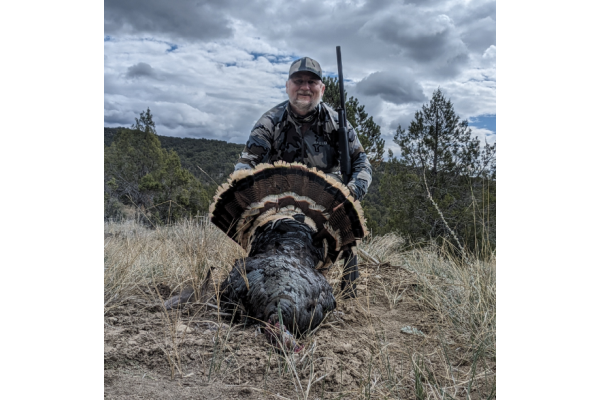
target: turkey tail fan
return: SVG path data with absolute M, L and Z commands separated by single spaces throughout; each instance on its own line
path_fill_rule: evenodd
M 277 162 L 273 164 L 260 164 L 255 169 L 236 171 L 229 178 L 227 183 L 219 187 L 210 208 L 211 221 L 245 249 L 248 257 L 236 261 L 236 265 L 221 286 L 221 299 L 226 310 L 240 303 L 248 316 L 271 325 L 280 320 L 284 328 L 301 334 L 315 328 L 337 306 L 331 285 L 319 270 L 323 270 L 336 261 L 343 249 L 350 249 L 367 234 L 363 213 L 359 202 L 352 197 L 348 188 L 324 173 L 297 163 Z
M 315 240 L 322 244 L 323 239 L 327 240 L 328 262 L 335 262 L 341 249 L 353 246 L 368 234 L 365 223 L 363 211 L 359 202 L 353 198 L 346 186 L 322 172 L 299 163 L 288 163 L 280 161 L 271 164 L 260 164 L 251 170 L 238 170 L 231 174 L 227 183 L 219 187 L 210 208 L 210 220 L 249 253 L 254 232 L 262 225 L 279 217 L 289 217 L 293 214 L 303 214 L 308 222 L 315 230 Z

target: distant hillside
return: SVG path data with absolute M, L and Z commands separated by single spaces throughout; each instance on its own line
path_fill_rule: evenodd
M 239 156 L 245 146 L 241 144 L 228 143 L 224 141 L 207 139 L 202 138 L 198 139 L 170 137 L 158 135 L 160 141 L 163 148 L 175 150 L 181 159 L 182 167 L 187 169 L 204 183 L 211 184 L 212 180 L 205 175 L 198 167 L 202 168 L 208 174 L 219 184 L 225 181 L 227 176 L 232 172 Z M 107 147 L 111 144 L 119 128 L 108 128 L 104 127 L 104 143 Z
M 219 184 L 225 182 L 228 175 L 234 170 L 234 166 L 244 148 L 243 144 L 228 143 L 224 141 L 200 138 L 199 139 L 170 137 L 158 135 L 162 148 L 175 150 L 179 156 L 183 167 L 188 170 L 205 184 L 214 185 L 213 179 Z M 378 233 L 378 228 L 383 226 L 388 217 L 388 212 L 383 205 L 379 190 L 379 182 L 384 170 L 384 162 L 380 167 L 373 172 L 373 181 L 363 202 L 363 206 L 370 222 L 368 227 L 374 230 L 374 233 Z M 110 146 L 119 128 L 108 128 L 104 127 L 104 145 Z M 212 179 L 208 178 L 198 167 L 198 166 L 208 173 Z

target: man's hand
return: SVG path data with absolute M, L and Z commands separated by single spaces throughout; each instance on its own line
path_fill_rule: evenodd
M 354 199 L 357 199 L 356 194 L 356 187 L 354 183 L 349 183 L 347 186 L 350 191 L 351 194 Z

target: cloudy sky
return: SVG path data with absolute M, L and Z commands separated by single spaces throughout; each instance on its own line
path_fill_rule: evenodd
M 218 139 L 244 144 L 252 126 L 265 111 L 286 99 L 285 82 L 291 61 L 303 56 L 312 57 L 320 63 L 326 75 L 337 76 L 335 46 L 341 45 L 347 91 L 356 97 L 380 126 L 388 148 L 398 151 L 391 138 L 399 124 L 406 128 L 415 113 L 439 86 L 462 119 L 469 119 L 474 134 L 491 142 L 496 141 L 496 1 L 476 0 L 429 0 L 267 1 L 201 0 L 197 1 L 131 0 L 125 1 L 105 0 L 104 30 L 104 122 L 107 127 L 130 126 L 140 112 L 150 107 L 160 135 Z

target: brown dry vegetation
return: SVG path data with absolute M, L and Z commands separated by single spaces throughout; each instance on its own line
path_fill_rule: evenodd
M 488 261 L 459 261 L 447 256 L 442 248 L 408 250 L 400 237 L 391 234 L 366 240 L 360 247 L 377 260 L 360 265 L 359 298 L 344 300 L 337 294 L 338 308 L 314 331 L 299 340 L 305 349 L 297 354 L 276 352 L 252 320 L 232 321 L 218 311 L 218 285 L 229 271 L 235 259 L 244 256 L 241 248 L 204 219 L 151 230 L 132 222 L 105 225 L 104 327 L 105 398 L 216 399 L 486 399 L 495 398 L 496 373 L 495 352 L 496 309 L 495 304 L 495 256 Z M 188 304 L 176 311 L 165 311 L 162 301 L 188 285 L 199 289 L 206 281 L 212 288 L 211 299 Z M 325 275 L 335 289 L 338 285 L 342 265 L 336 265 Z

